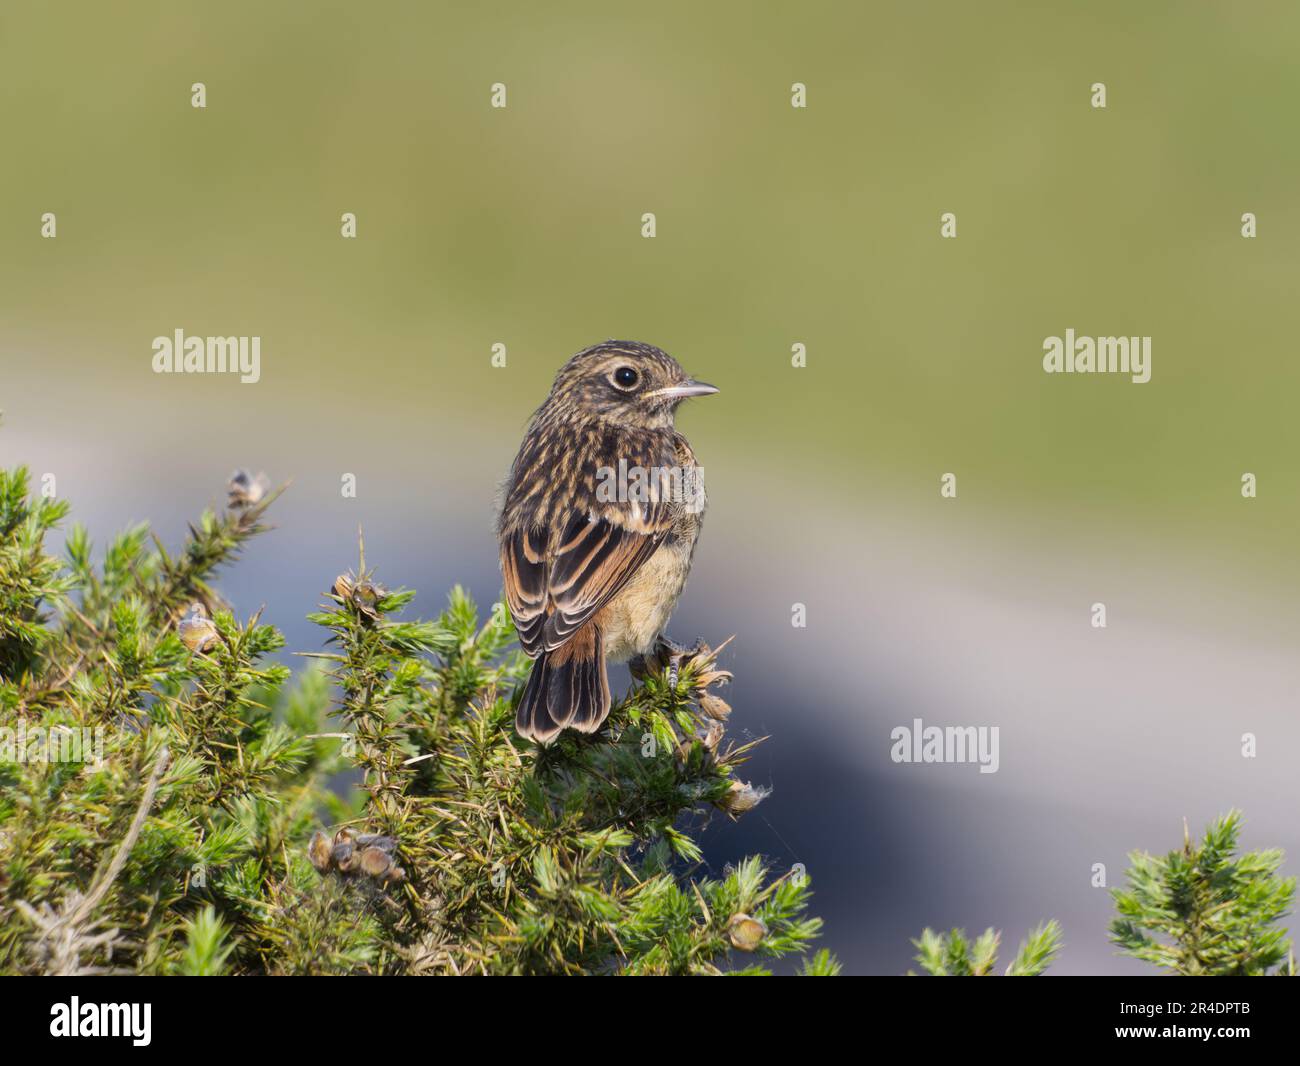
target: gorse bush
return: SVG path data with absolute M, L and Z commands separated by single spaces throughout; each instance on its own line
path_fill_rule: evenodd
M 68 515 L 66 503 L 31 495 L 27 470 L 0 471 L 0 972 L 8 974 L 701 974 L 766 972 L 761 961 L 806 952 L 821 923 L 806 913 L 811 889 L 801 869 L 779 874 L 752 857 L 716 879 L 700 877 L 702 854 L 692 834 L 710 817 L 741 817 L 765 797 L 739 775 L 753 744 L 729 741 L 718 650 L 703 647 L 680 665 L 642 675 L 597 735 L 566 734 L 542 749 L 515 735 L 513 702 L 529 667 L 500 604 L 484 618 L 459 587 L 435 621 L 407 619 L 414 592 L 383 587 L 361 552 L 358 567 L 335 578 L 312 620 L 321 627 L 322 647 L 295 676 L 273 657 L 285 640 L 257 616 L 237 620 L 209 582 L 261 530 L 274 497 L 263 478 L 235 477 L 226 509 L 205 513 L 175 554 L 139 525 L 109 542 L 98 562 L 84 528 L 68 529 L 62 559 L 48 553 L 45 539 Z M 1295 880 L 1279 877 L 1280 851 L 1237 853 L 1240 817 L 1235 811 L 1163 858 L 1135 852 L 1110 933 L 1122 952 L 1184 975 L 1296 973 L 1291 944 L 1280 924 L 1294 900 Z M 937 976 L 978 976 L 995 973 L 1001 934 L 926 931 L 915 941 L 922 970 Z M 1003 972 L 1013 977 L 1042 974 L 1061 949 L 1061 928 L 1052 920 L 1033 929 Z M 840 965 L 825 949 L 804 957 L 799 973 L 834 976 Z
M 85 530 L 68 530 L 64 560 L 48 554 L 44 539 L 68 514 L 65 502 L 32 497 L 25 469 L 0 473 L 0 892 L 0 971 L 7 973 L 279 974 L 762 973 L 757 961 L 805 951 L 821 924 L 806 913 L 810 889 L 801 872 L 776 876 L 755 858 L 715 879 L 697 877 L 702 853 L 689 833 L 709 816 L 740 817 L 764 796 L 737 775 L 753 744 L 733 744 L 725 735 L 729 708 L 715 690 L 730 678 L 707 647 L 684 663 L 674 685 L 666 669 L 641 678 L 595 736 L 567 735 L 543 750 L 514 735 L 512 699 L 527 669 L 508 616 L 497 606 L 485 620 L 459 588 L 433 622 L 405 619 L 412 591 L 383 588 L 365 562 L 335 580 L 316 614 L 326 649 L 296 676 L 270 657 L 285 645 L 275 627 L 232 615 L 209 582 L 260 531 L 273 498 L 260 478 L 236 477 L 227 509 L 206 512 L 174 555 L 141 525 L 115 538 L 97 563 Z M 820 951 L 802 965 L 809 974 L 837 973 L 835 959 Z
M 1278 922 L 1289 913 L 1296 889 L 1295 879 L 1276 876 L 1284 857 L 1278 848 L 1237 855 L 1242 817 L 1233 811 L 1209 825 L 1202 841 L 1195 844 L 1185 823 L 1183 847 L 1160 858 L 1137 850 L 1131 854 L 1126 888 L 1111 890 L 1118 914 L 1112 922 L 1110 939 L 1123 953 L 1184 976 L 1221 976 L 1296 975 L 1297 969 L 1291 939 Z M 1001 934 L 991 928 L 972 940 L 960 928 L 941 935 L 928 928 L 913 943 L 919 950 L 916 961 L 933 976 L 982 976 L 994 973 Z M 1041 975 L 1061 949 L 1061 929 L 1054 920 L 1033 929 L 1005 973 L 1010 976 Z
M 929 975 L 936 976 L 984 976 L 992 974 L 996 965 L 1001 939 L 1000 932 L 990 928 L 974 939 L 969 938 L 962 929 L 955 929 L 943 935 L 927 928 L 913 943 L 919 950 L 916 960 Z M 1016 956 L 1004 973 L 1008 976 L 1037 976 L 1042 974 L 1059 951 L 1061 944 L 1061 928 L 1055 920 L 1044 923 L 1034 929 L 1020 946 Z
M 1288 913 L 1295 893 L 1296 879 L 1276 876 L 1284 856 L 1278 848 L 1236 855 L 1241 824 L 1241 813 L 1234 811 L 1210 824 L 1199 844 L 1193 841 L 1185 825 L 1183 847 L 1159 858 L 1139 851 L 1132 854 L 1126 889 L 1112 891 L 1118 915 L 1111 925 L 1111 938 L 1125 953 L 1183 976 L 1296 974 L 1295 960 L 1287 930 L 1275 924 Z

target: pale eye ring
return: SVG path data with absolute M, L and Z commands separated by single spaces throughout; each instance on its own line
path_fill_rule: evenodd
M 614 371 L 612 377 L 613 383 L 619 388 L 623 390 L 629 390 L 635 387 L 639 379 L 639 374 L 633 367 L 627 366 L 621 366 Z

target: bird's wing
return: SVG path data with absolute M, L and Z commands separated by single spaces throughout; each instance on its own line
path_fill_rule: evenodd
M 545 530 L 521 528 L 501 539 L 501 561 L 507 602 L 525 652 L 532 658 L 563 645 L 596 611 L 618 593 L 665 539 L 671 526 L 671 515 L 667 507 L 658 502 L 647 505 L 606 509 L 604 514 L 575 512 L 564 522 L 548 561 Z
M 546 532 L 539 529 L 521 528 L 502 538 L 500 545 L 500 556 L 507 604 L 519 634 L 521 645 L 529 656 L 535 658 L 542 649 L 542 632 L 548 613 L 546 546 Z
M 608 517 L 577 514 L 572 517 L 559 541 L 547 580 L 547 588 L 552 610 L 543 627 L 542 639 L 545 650 L 550 651 L 564 644 L 602 606 L 618 593 L 661 544 L 670 529 L 665 508 L 655 508 L 651 515 L 659 521 L 640 522 L 635 525 L 622 525 Z

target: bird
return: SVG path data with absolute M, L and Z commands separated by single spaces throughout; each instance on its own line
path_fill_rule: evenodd
M 663 634 L 689 573 L 706 503 L 702 472 L 688 441 L 675 428 L 675 413 L 683 400 L 717 393 L 715 386 L 690 378 L 672 356 L 651 344 L 611 339 L 579 351 L 560 368 L 547 398 L 532 417 L 505 484 L 497 527 L 505 601 L 525 652 L 534 662 L 516 710 L 516 732 L 545 747 L 567 728 L 588 734 L 600 729 L 612 706 L 606 662 L 644 664 L 652 653 L 675 664 L 688 652 Z

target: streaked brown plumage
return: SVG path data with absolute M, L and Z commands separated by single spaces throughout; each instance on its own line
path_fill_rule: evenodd
M 511 469 L 498 528 L 505 596 L 525 651 L 536 660 L 518 708 L 515 724 L 520 735 L 546 745 L 565 728 L 594 733 L 608 716 L 611 696 L 604 662 L 626 660 L 655 650 L 686 580 L 703 513 L 703 488 L 693 451 L 674 426 L 674 413 L 681 400 L 718 391 L 688 378 L 674 359 L 656 347 L 635 342 L 609 340 L 578 353 L 560 369 L 547 400 L 535 414 Z M 614 473 L 622 471 L 629 490 L 621 496 L 612 490 Z M 647 473 L 638 485 L 637 470 Z

